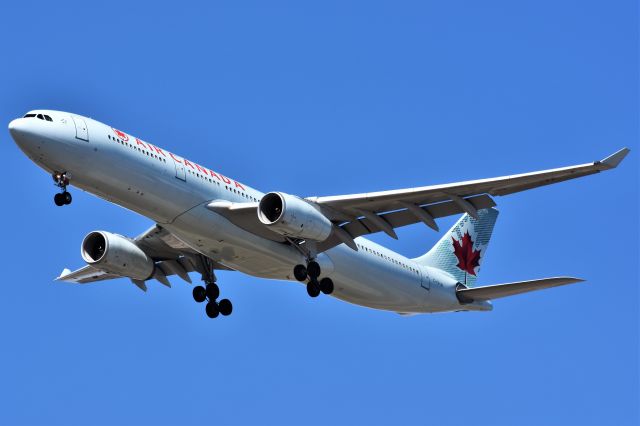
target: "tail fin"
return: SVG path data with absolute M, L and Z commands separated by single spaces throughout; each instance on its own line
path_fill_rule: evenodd
M 478 210 L 478 218 L 476 219 L 467 214 L 463 215 L 429 252 L 422 256 L 414 259 L 419 265 L 434 267 L 445 271 L 451 274 L 461 283 L 468 287 L 473 287 L 474 285 L 487 249 L 499 211 L 494 208 Z

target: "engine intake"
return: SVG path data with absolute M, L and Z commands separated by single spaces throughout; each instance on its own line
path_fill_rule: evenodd
M 295 196 L 278 192 L 272 192 L 263 196 L 259 204 L 258 213 L 259 220 L 270 229 L 279 234 L 286 236 L 317 241 L 323 241 L 327 239 L 331 233 L 333 226 L 330 220 L 325 216 L 310 203 Z
M 123 276 L 138 280 L 145 280 L 151 277 L 154 271 L 154 262 L 132 241 L 120 235 L 114 234 L 104 231 L 93 231 L 86 236 L 81 245 L 81 254 L 84 261 L 88 264 L 106 272 Z

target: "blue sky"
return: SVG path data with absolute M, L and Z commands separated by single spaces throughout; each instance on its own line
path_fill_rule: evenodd
M 512 425 L 622 425 L 638 423 L 638 213 L 638 11 L 636 1 L 330 2 L 103 3 L 3 2 L 0 39 L 4 60 L 0 72 L 0 117 L 4 123 L 36 107 L 72 111 L 103 121 L 258 188 L 314 196 L 399 188 L 502 175 L 596 160 L 626 145 L 633 149 L 627 160 L 615 171 L 495 200 L 501 212 L 478 284 L 487 284 L 568 274 L 586 278 L 587 283 L 496 301 L 494 312 L 426 315 L 407 318 L 354 306 L 324 296 L 311 301 L 301 285 L 261 280 L 229 272 L 219 274 L 222 291 L 235 302 L 233 316 L 212 322 L 192 300 L 190 286 L 174 278 L 172 290 L 153 282 L 146 295 L 125 280 L 83 287 L 51 282 L 64 267 L 82 267 L 78 246 L 87 231 L 103 229 L 134 236 L 149 226 L 151 221 L 76 190 L 71 208 L 54 207 L 52 179 L 23 156 L 5 131 L 0 150 L 5 166 L 3 217 L 0 371 L 0 424 L 157 425 L 215 424 Z M 399 242 L 380 235 L 374 239 L 410 257 L 424 253 L 440 235 L 418 224 L 399 231 Z M 456 218 L 439 221 L 446 229 Z

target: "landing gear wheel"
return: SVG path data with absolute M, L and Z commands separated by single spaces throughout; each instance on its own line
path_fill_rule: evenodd
M 317 262 L 313 261 L 312 261 L 308 263 L 307 268 L 307 272 L 310 278 L 317 278 L 320 276 L 321 272 L 320 266 Z
M 231 301 L 227 299 L 223 299 L 219 301 L 218 305 L 219 313 L 224 316 L 227 316 L 231 314 L 233 309 Z
M 306 280 L 308 276 L 307 268 L 303 265 L 299 264 L 294 267 L 293 271 L 295 279 L 302 282 Z
M 320 293 L 320 288 L 316 281 L 312 279 L 307 285 L 307 292 L 309 296 L 313 298 L 317 297 Z
M 322 292 L 323 293 L 328 295 L 332 293 L 334 289 L 334 285 L 332 280 L 329 278 L 324 277 L 319 283 L 319 287 Z
M 65 203 L 65 199 L 63 194 L 61 193 L 56 193 L 54 197 L 54 203 L 58 206 L 63 206 Z
M 208 283 L 206 287 L 206 296 L 210 301 L 214 301 L 219 297 L 220 293 L 219 287 L 214 283 Z
M 69 184 L 69 179 L 66 175 L 66 173 L 55 172 L 52 176 L 56 186 L 63 192 L 54 196 L 54 201 L 57 206 L 67 205 L 71 203 L 72 199 L 71 194 L 67 192 L 67 187 Z
M 206 289 L 202 286 L 195 286 L 192 293 L 193 297 L 196 302 L 201 303 L 205 301 L 206 299 Z
M 212 301 L 206 304 L 206 313 L 209 318 L 216 318 L 219 314 L 220 312 L 218 304 L 214 301 Z

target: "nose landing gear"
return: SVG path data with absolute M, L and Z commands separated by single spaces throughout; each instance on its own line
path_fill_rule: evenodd
M 302 282 L 308 280 L 306 287 L 308 295 L 313 298 L 317 297 L 321 292 L 328 295 L 332 293 L 334 289 L 333 281 L 327 277 L 318 280 L 321 274 L 321 270 L 320 266 L 317 262 L 312 260 L 305 266 L 301 264 L 295 266 L 293 272 L 296 279 Z
M 56 186 L 60 188 L 62 192 L 55 194 L 54 199 L 54 203 L 58 206 L 69 205 L 72 201 L 72 197 L 70 193 L 66 189 L 69 184 L 69 180 L 66 173 L 59 173 L 57 172 L 52 175 Z

